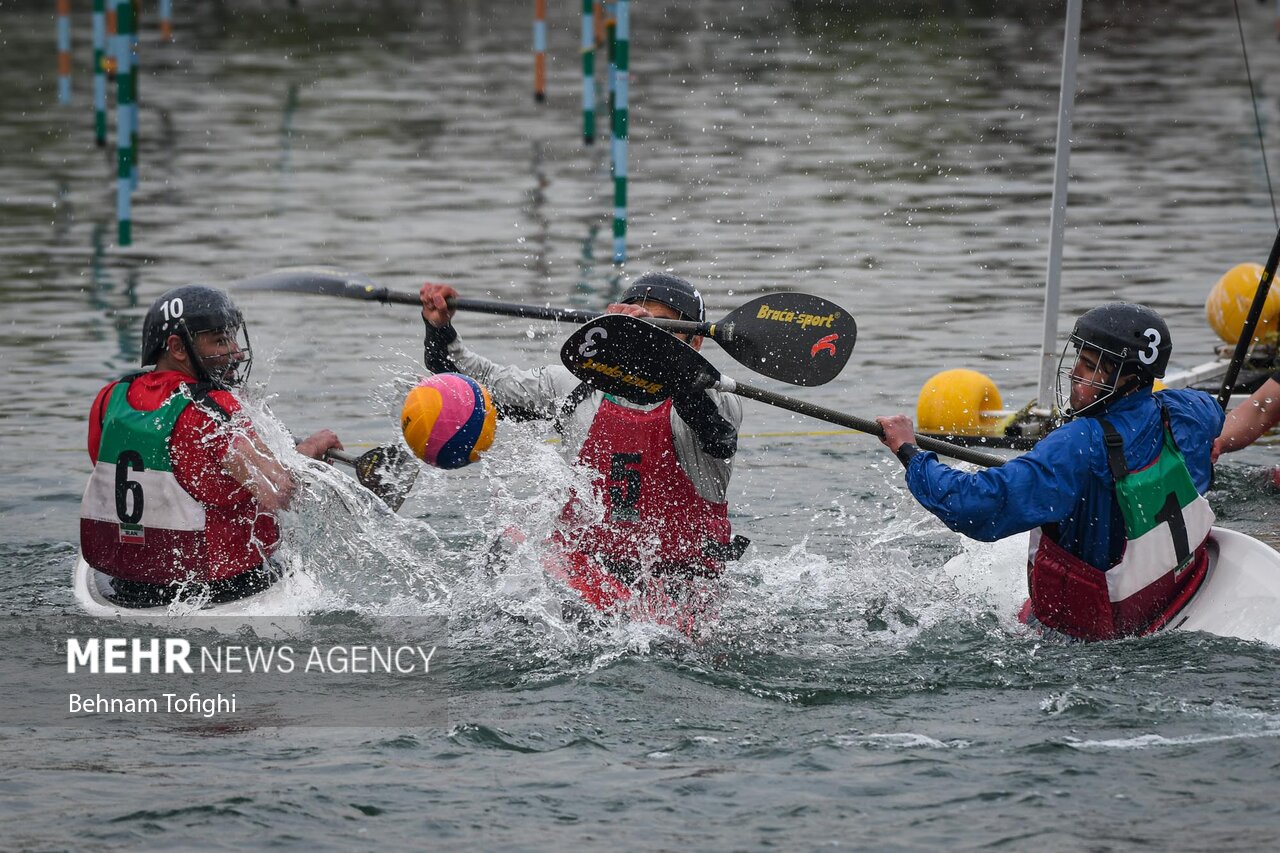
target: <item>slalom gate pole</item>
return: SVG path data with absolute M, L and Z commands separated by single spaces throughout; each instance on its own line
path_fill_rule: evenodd
M 117 242 L 120 247 L 132 245 L 132 143 L 134 136 L 131 124 L 133 119 L 132 102 L 132 33 L 133 17 L 132 0 L 117 0 L 117 33 L 115 38 L 117 93 Z
M 71 100 L 71 58 L 70 35 L 70 0 L 56 0 L 56 31 L 58 82 L 58 103 L 63 104 L 69 104 Z
M 596 134 L 595 121 L 595 81 L 594 74 L 595 56 L 594 47 L 595 43 L 594 30 L 594 7 L 593 0 L 582 0 L 581 46 L 583 74 L 583 94 L 582 98 L 583 116 L 583 143 L 589 145 L 594 143 Z
M 107 80 L 106 53 L 106 29 L 105 0 L 93 0 L 92 26 L 93 40 L 93 98 L 95 141 L 98 147 L 105 147 L 107 130 L 106 98 Z
M 534 63 L 534 97 L 536 102 L 544 102 L 546 97 L 546 60 L 547 38 L 546 13 L 546 0 L 535 0 L 534 7 L 533 41 Z
M 630 0 L 616 0 L 616 100 L 612 121 L 612 154 L 614 189 L 613 246 L 613 262 L 621 265 L 626 259 L 628 151 Z

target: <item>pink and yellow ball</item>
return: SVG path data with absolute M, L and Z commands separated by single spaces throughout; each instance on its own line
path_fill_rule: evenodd
M 443 469 L 456 469 L 477 461 L 482 453 L 491 447 L 496 431 L 496 411 L 487 389 L 469 377 L 455 373 L 442 373 L 429 377 L 410 390 L 403 405 L 401 419 L 403 435 L 410 449 L 424 462 Z

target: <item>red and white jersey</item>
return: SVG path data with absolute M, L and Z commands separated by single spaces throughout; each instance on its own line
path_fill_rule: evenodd
M 703 569 L 708 574 L 717 574 L 722 561 L 715 556 L 716 547 L 728 544 L 731 532 L 726 502 L 713 502 L 701 496 L 677 458 L 671 427 L 670 400 L 646 411 L 603 400 L 580 451 L 576 464 L 594 471 L 593 495 L 604 514 L 598 517 L 579 496 L 573 495 L 561 514 L 561 526 L 567 545 L 588 555 L 647 567 L 664 564 Z
M 207 397 L 231 418 L 228 422 L 193 404 L 182 388 L 195 380 L 177 371 L 155 371 L 104 387 L 91 407 L 88 451 L 96 466 L 82 502 L 81 538 L 83 552 L 89 564 L 109 575 L 142 582 L 159 583 L 187 580 L 207 581 L 229 578 L 260 564 L 274 550 L 280 535 L 275 521 L 221 465 L 235 432 L 250 429 L 233 394 L 213 390 Z M 109 446 L 109 457 L 99 452 Z

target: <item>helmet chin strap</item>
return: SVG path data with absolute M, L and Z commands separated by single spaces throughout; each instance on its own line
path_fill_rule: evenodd
M 230 386 L 222 376 L 215 377 L 206 367 L 203 360 L 196 351 L 193 338 L 185 323 L 179 322 L 178 327 L 178 335 L 183 344 L 196 377 L 199 382 L 221 390 L 229 390 Z

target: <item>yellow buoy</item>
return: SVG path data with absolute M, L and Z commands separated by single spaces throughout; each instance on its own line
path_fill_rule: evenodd
M 1243 263 L 1234 267 L 1221 277 L 1212 289 L 1206 301 L 1205 309 L 1208 323 L 1223 341 L 1234 345 L 1240 338 L 1249 309 L 1255 296 L 1264 268 L 1257 263 Z M 1280 294 L 1275 287 L 1269 287 L 1254 339 L 1259 340 L 1275 334 L 1280 323 Z
M 991 434 L 997 430 L 1000 420 L 997 412 L 1002 406 L 1002 398 L 993 380 L 981 373 L 966 369 L 953 369 L 936 374 L 925 383 L 918 396 L 916 419 L 918 429 L 923 432 L 963 435 Z

